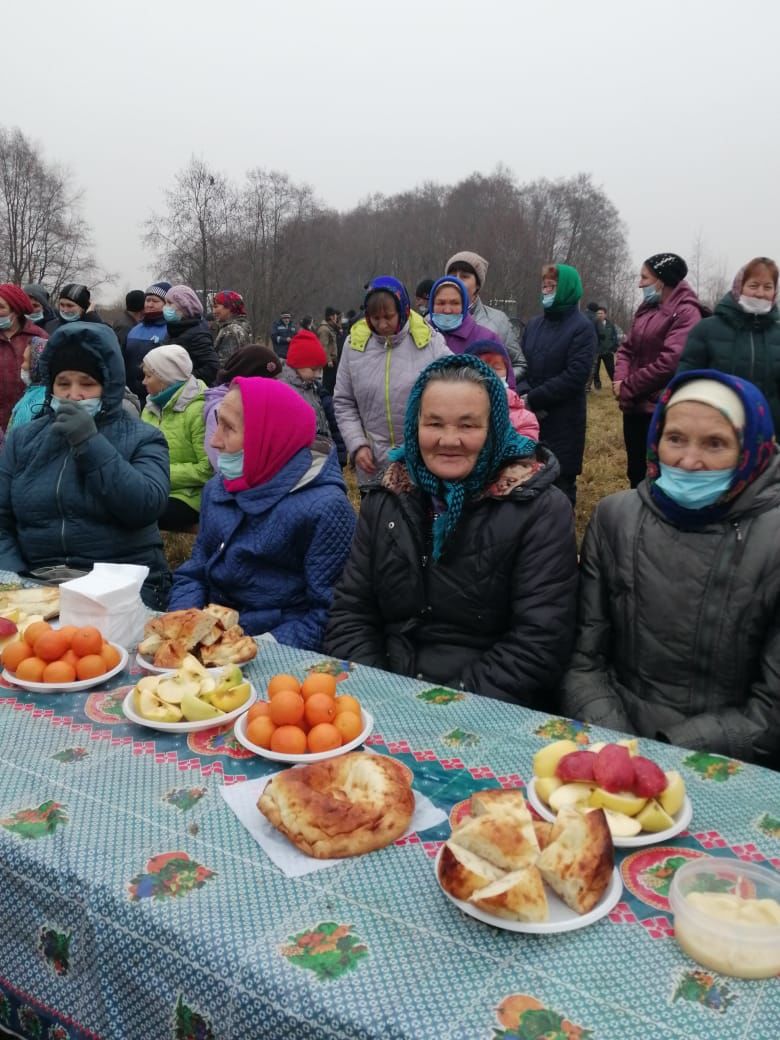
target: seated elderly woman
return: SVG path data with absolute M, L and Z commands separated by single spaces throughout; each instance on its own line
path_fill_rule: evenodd
M 477 357 L 466 354 L 436 360 L 419 375 L 408 400 L 402 448 L 397 449 L 381 483 L 370 486 L 362 505 L 352 552 L 336 591 L 325 640 L 325 651 L 338 657 L 497 698 L 549 709 L 553 707 L 551 696 L 569 659 L 575 614 L 577 570 L 573 515 L 566 497 L 552 485 L 559 471 L 554 457 L 534 441 L 517 434 L 510 425 L 505 390 L 495 373 Z
M 0 568 L 21 573 L 55 565 L 87 570 L 96 562 L 145 564 L 151 570 L 141 594 L 148 607 L 166 609 L 170 578 L 157 521 L 165 509 L 169 491 L 168 449 L 162 433 L 126 414 L 122 407 L 125 371 L 118 341 L 112 329 L 105 324 L 74 322 L 61 327 L 50 337 L 39 360 L 47 390 L 41 416 L 12 430 L 0 455 Z
M 200 607 L 212 601 L 238 609 L 242 627 L 252 635 L 270 633 L 278 642 L 319 651 L 335 582 L 348 556 L 355 520 L 334 450 L 324 451 L 315 439 L 315 412 L 290 387 L 271 379 L 238 377 L 219 405 L 213 444 L 217 448 L 219 473 L 204 487 L 200 527 L 191 558 L 176 570 L 170 608 Z
M 610 495 L 596 506 L 583 546 L 577 646 L 563 685 L 563 709 L 569 716 L 608 727 L 776 767 L 780 764 L 780 537 L 780 469 L 769 405 L 752 383 L 710 369 L 679 374 L 670 384 L 657 406 L 649 430 L 647 478 L 637 489 Z

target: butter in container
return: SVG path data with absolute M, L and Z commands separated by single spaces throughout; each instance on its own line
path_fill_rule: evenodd
M 671 885 L 669 899 L 674 918 L 676 940 L 683 951 L 699 963 L 724 975 L 752 979 L 772 977 L 780 972 L 780 876 L 754 864 L 726 858 L 706 857 L 688 862 L 676 872 Z

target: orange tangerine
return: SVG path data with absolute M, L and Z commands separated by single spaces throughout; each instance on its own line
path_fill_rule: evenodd
M 360 704 L 356 698 L 350 695 L 342 695 L 335 698 L 336 716 L 345 711 L 354 713 L 360 716 L 361 710 Z
M 97 628 L 90 626 L 85 626 L 77 629 L 71 640 L 71 648 L 79 658 L 90 655 L 100 655 L 103 644 L 103 639 L 101 634 Z
M 271 748 L 271 740 L 276 728 L 274 724 L 267 715 L 261 715 L 249 720 L 246 730 L 246 735 L 249 741 L 254 744 L 265 749 Z
M 35 622 L 27 626 L 25 630 L 24 637 L 31 647 L 34 645 L 38 638 L 46 632 L 52 631 L 51 626 L 44 620 L 39 622 Z
M 256 701 L 249 709 L 247 713 L 247 723 L 258 717 L 268 717 L 270 705 L 268 701 Z
M 323 693 L 335 698 L 337 683 L 334 676 L 325 673 L 313 672 L 307 676 L 302 685 L 300 692 L 306 701 L 313 695 L 319 693 Z
M 304 716 L 304 701 L 301 695 L 291 690 L 280 690 L 275 694 L 270 703 L 269 710 L 269 717 L 275 725 L 296 725 Z
M 69 663 L 74 669 L 74 673 L 78 665 L 79 658 L 72 649 L 68 649 L 62 656 L 60 659 L 64 662 Z
M 76 669 L 70 664 L 61 660 L 57 660 L 47 664 L 42 674 L 42 681 L 49 683 L 70 683 L 76 680 Z
M 283 690 L 292 690 L 296 692 L 300 692 L 300 681 L 295 677 L 288 674 L 281 673 L 271 677 L 268 683 L 267 690 L 269 698 L 273 698 L 278 691 Z
M 360 715 L 350 711 L 343 711 L 335 715 L 333 724 L 341 735 L 343 745 L 359 736 L 363 728 L 363 724 Z
M 62 625 L 57 631 L 66 638 L 68 647 L 70 647 L 73 637 L 78 630 L 78 627 L 73 625 Z
M 271 738 L 270 749 L 281 754 L 304 754 L 307 749 L 307 737 L 299 727 L 292 725 L 283 725 L 276 728 Z
M 63 636 L 59 631 L 55 630 L 46 631 L 36 639 L 33 645 L 35 655 L 45 661 L 52 662 L 59 660 L 69 648 L 67 636 Z
M 2 653 L 2 664 L 10 673 L 15 673 L 20 663 L 24 660 L 34 656 L 33 650 L 25 640 L 16 640 L 7 644 Z
M 42 682 L 43 673 L 47 665 L 46 662 L 34 656 L 29 656 L 20 662 L 15 673 L 17 677 L 23 680 L 35 682 Z
M 118 666 L 121 660 L 121 656 L 119 652 L 115 647 L 108 643 L 104 643 L 100 653 L 100 655 L 103 659 L 107 671 L 112 669 Z
M 342 735 L 336 726 L 328 722 L 324 722 L 313 726 L 305 738 L 309 752 L 322 752 L 335 749 L 340 747 L 342 743 Z
M 335 715 L 335 703 L 332 697 L 324 693 L 313 693 L 305 703 L 305 716 L 307 721 L 311 726 L 315 726 L 321 723 L 330 723 L 333 719 Z
M 104 659 L 100 654 L 86 654 L 79 659 L 76 669 L 77 679 L 82 680 L 96 678 L 102 675 L 107 671 Z

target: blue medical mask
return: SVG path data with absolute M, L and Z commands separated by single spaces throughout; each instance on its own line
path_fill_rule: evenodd
M 43 319 L 44 315 L 42 310 L 39 310 L 25 316 L 30 322 L 36 323 Z
M 556 293 L 542 293 L 541 298 L 542 306 L 546 309 L 551 307 L 553 305 L 555 298 Z
M 431 321 L 438 330 L 443 332 L 454 331 L 462 325 L 464 318 L 463 314 L 431 313 Z
M 94 418 L 98 413 L 102 405 L 102 397 L 96 397 L 94 398 L 89 398 L 76 401 L 70 401 L 67 403 L 75 404 L 81 408 Z M 52 409 L 56 414 L 65 400 L 52 396 L 50 404 Z
M 736 468 L 716 470 L 704 470 L 690 471 L 660 463 L 660 476 L 656 482 L 656 486 L 681 507 L 693 510 L 702 509 L 715 503 L 730 488 Z
M 9 316 L 0 318 L 0 330 L 4 330 L 10 328 L 12 323 L 12 318 Z
M 69 322 L 77 320 L 82 316 L 78 313 L 70 313 L 59 310 L 59 315 L 62 321 Z
M 218 452 L 217 461 L 218 468 L 223 477 L 230 480 L 238 479 L 243 475 L 244 465 L 244 451 L 242 450 L 237 452 L 229 453 Z
M 642 287 L 643 298 L 645 303 L 653 304 L 658 302 L 661 298 L 661 293 L 655 285 L 650 285 Z
M 175 307 L 167 305 L 163 307 L 163 316 L 166 322 L 175 322 L 180 320 L 180 316 Z

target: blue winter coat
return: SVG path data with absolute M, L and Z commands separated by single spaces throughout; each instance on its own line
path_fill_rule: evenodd
M 176 570 L 169 609 L 201 607 L 213 601 L 239 610 L 241 627 L 254 636 L 269 631 L 280 643 L 319 651 L 335 584 L 349 554 L 356 518 L 348 499 L 334 449 L 324 453 L 306 448 L 298 452 L 274 477 L 263 485 L 236 493 L 227 491 L 219 474 L 206 484 L 202 498 L 200 527 L 191 558 Z
M 525 329 L 522 346 L 527 365 L 523 386 L 518 385 L 518 393 L 527 393 L 526 405 L 536 413 L 540 423 L 540 440 L 557 456 L 562 474 L 566 476 L 579 474 L 582 469 L 586 427 L 586 404 L 585 389 L 591 370 L 598 340 L 593 324 L 574 305 L 559 312 L 548 313 L 532 318 Z
M 129 331 L 123 352 L 125 367 L 125 378 L 127 387 L 136 395 L 143 406 L 146 399 L 146 389 L 142 381 L 142 367 L 143 359 L 150 350 L 168 341 L 168 327 L 161 313 L 156 321 L 146 317 Z
M 169 493 L 169 461 L 166 440 L 158 430 L 127 415 L 123 409 L 124 367 L 116 335 L 106 324 L 72 322 L 58 329 L 47 343 L 39 361 L 47 389 L 43 416 L 11 430 L 0 458 L 0 569 L 21 572 L 56 564 L 89 570 L 95 562 L 147 564 L 151 572 L 143 591 L 146 604 L 164 610 L 170 578 L 157 522 L 167 505 Z M 48 364 L 56 349 L 76 343 L 96 357 L 103 374 L 102 407 L 96 418 L 97 433 L 73 449 L 61 433 L 54 430 Z

